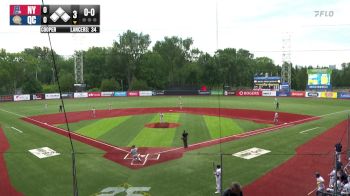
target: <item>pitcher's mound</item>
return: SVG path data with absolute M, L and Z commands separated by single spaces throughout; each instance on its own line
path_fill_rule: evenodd
M 171 123 L 166 122 L 162 123 L 153 123 L 145 124 L 145 127 L 152 128 L 174 128 L 180 126 L 180 124 L 178 123 Z

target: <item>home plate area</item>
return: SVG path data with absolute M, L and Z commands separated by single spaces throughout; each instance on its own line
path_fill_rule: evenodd
M 156 161 L 159 160 L 160 156 L 160 154 L 159 153 L 145 154 L 139 154 L 139 156 L 141 159 L 141 161 L 135 160 L 133 159 L 131 154 L 130 153 L 126 153 L 128 154 L 124 157 L 124 160 L 130 160 L 130 165 L 140 166 L 144 166 L 146 164 L 148 160 L 152 160 Z

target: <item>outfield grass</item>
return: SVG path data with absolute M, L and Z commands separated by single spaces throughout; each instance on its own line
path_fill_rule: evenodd
M 253 181 L 293 156 L 297 147 L 315 137 L 336 124 L 347 118 L 347 112 L 323 116 L 318 120 L 268 133 L 231 142 L 225 143 L 188 152 L 180 159 L 137 170 L 132 170 L 103 158 L 104 152 L 85 144 L 73 141 L 77 153 L 77 170 L 80 195 L 93 195 L 107 187 L 112 187 L 127 183 L 136 187 L 151 187 L 150 194 L 154 196 L 163 195 L 187 195 L 191 196 L 206 195 L 212 195 L 215 190 L 215 179 L 212 173 L 212 162 L 220 163 L 220 153 L 224 153 L 223 160 L 224 171 L 223 180 L 223 187 L 228 186 L 231 181 L 239 181 L 244 185 Z M 58 195 L 72 195 L 71 158 L 71 152 L 69 140 L 65 137 L 23 121 L 18 116 L 2 111 L 6 110 L 26 116 L 58 112 L 59 101 L 51 100 L 13 103 L 0 103 L 0 123 L 12 147 L 4 154 L 12 184 L 20 191 L 27 195 Z M 141 143 L 147 134 L 143 133 L 144 124 L 150 122 L 157 117 L 150 115 L 137 115 L 124 119 L 102 119 L 116 127 L 98 126 L 105 131 L 102 136 L 94 130 L 90 131 L 83 131 L 107 142 L 115 142 L 123 146 L 128 146 L 136 137 Z M 113 98 L 65 100 L 67 111 L 79 111 L 88 110 L 93 106 L 99 109 L 107 109 L 110 102 L 114 108 L 151 107 L 165 107 L 176 106 L 178 97 L 146 97 L 144 98 Z M 350 102 L 346 100 L 292 98 L 279 98 L 281 111 L 300 114 L 317 115 L 323 115 L 350 109 Z M 274 110 L 273 98 L 233 97 L 226 97 L 206 96 L 204 97 L 183 97 L 184 107 L 218 107 L 220 102 L 220 106 L 226 108 L 240 108 L 262 110 Z M 191 142 L 202 141 L 197 138 L 213 138 L 218 137 L 215 131 L 217 125 L 208 122 L 216 120 L 195 114 L 193 118 L 197 123 L 189 122 L 189 118 L 181 115 L 177 119 L 180 124 L 188 123 L 188 130 L 206 127 L 208 131 L 191 133 Z M 258 147 L 271 150 L 271 153 L 251 160 L 244 160 L 230 155 L 251 147 Z M 55 157 L 44 159 L 39 159 L 28 152 L 29 149 L 37 148 L 46 146 L 62 154 Z M 230 122 L 222 122 L 222 126 L 238 126 L 243 130 L 233 129 L 239 132 L 248 128 L 261 125 L 234 119 Z M 71 129 L 77 131 L 84 127 L 99 125 L 100 120 L 81 122 L 71 125 Z M 175 129 L 173 139 L 169 144 L 170 136 L 165 145 L 179 146 L 182 142 L 174 136 L 179 136 L 183 129 Z M 322 127 L 302 135 L 298 132 L 316 127 Z M 23 134 L 8 128 L 12 126 L 23 131 Z M 46 102 L 49 106 L 48 110 L 43 109 Z M 132 118 L 140 123 L 130 123 Z

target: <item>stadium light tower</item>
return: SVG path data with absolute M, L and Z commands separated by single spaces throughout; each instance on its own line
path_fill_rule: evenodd
M 85 87 L 83 75 L 83 52 L 81 51 L 76 51 L 74 57 L 74 68 L 75 82 L 74 86 L 78 88 L 78 89 L 83 88 Z
M 288 83 L 290 88 L 291 88 L 291 48 L 291 36 L 289 32 L 285 33 L 284 34 L 282 40 L 282 65 L 281 76 L 282 84 L 284 83 Z

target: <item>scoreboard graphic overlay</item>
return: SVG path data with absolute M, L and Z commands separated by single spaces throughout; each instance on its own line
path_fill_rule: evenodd
M 10 5 L 10 25 L 41 25 L 40 30 L 41 33 L 100 33 L 100 5 Z

